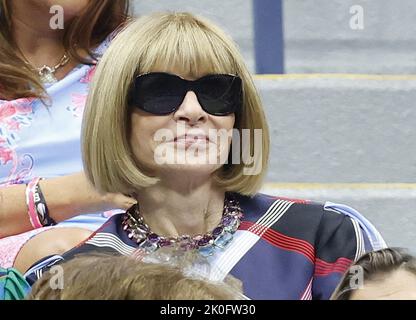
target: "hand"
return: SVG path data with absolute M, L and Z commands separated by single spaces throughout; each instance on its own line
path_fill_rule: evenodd
M 133 205 L 137 203 L 137 200 L 131 197 L 123 195 L 124 194 L 118 193 L 106 193 L 106 194 L 102 196 L 102 198 L 103 202 L 107 204 L 111 209 L 122 209 L 126 210 L 132 206 Z

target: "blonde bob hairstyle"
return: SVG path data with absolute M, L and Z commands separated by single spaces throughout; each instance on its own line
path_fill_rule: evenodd
M 241 160 L 239 164 L 225 164 L 213 174 L 214 181 L 225 190 L 253 196 L 261 186 L 267 167 L 269 151 L 269 133 L 260 98 L 252 79 L 235 44 L 222 30 L 206 19 L 187 13 L 159 13 L 148 16 L 144 16 L 130 23 L 115 38 L 98 65 L 87 101 L 83 125 L 82 140 L 84 168 L 88 178 L 99 192 L 118 192 L 129 194 L 158 182 L 158 178 L 148 176 L 140 170 L 130 145 L 130 123 L 131 107 L 128 103 L 129 90 L 136 76 L 146 72 L 166 70 L 173 66 L 181 73 L 199 77 L 205 74 L 220 73 L 236 74 L 242 78 L 243 86 L 243 103 L 241 115 L 236 115 L 235 127 L 241 132 L 242 128 L 250 130 L 250 147 L 254 162 L 261 166 L 258 175 L 246 175 L 243 170 L 245 165 Z M 254 129 L 262 129 L 262 152 L 253 154 Z

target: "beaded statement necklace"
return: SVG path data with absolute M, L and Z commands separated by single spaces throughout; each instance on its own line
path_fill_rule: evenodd
M 166 247 L 173 246 L 184 251 L 197 249 L 203 256 L 211 256 L 216 248 L 224 249 L 233 238 L 233 235 L 239 227 L 243 216 L 242 211 L 237 200 L 230 195 L 226 195 L 224 205 L 223 214 L 219 225 L 210 232 L 204 235 L 200 234 L 194 236 L 184 235 L 177 237 L 164 237 L 152 232 L 149 226 L 145 223 L 143 218 L 140 214 L 139 205 L 136 204 L 127 210 L 122 222 L 123 229 L 127 232 L 129 238 L 133 240 L 138 244 L 140 249 L 144 250 L 147 254 L 153 252 L 162 247 Z

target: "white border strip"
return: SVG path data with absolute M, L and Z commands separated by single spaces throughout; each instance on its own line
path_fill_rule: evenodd
M 85 242 L 85 244 L 88 244 L 93 245 L 99 247 L 109 247 L 115 250 L 124 255 L 128 256 L 132 254 L 132 253 L 137 249 L 133 247 L 128 245 L 123 242 L 117 237 L 114 235 L 110 233 L 98 233 L 92 238 Z
M 354 227 L 356 238 L 356 243 L 357 245 L 355 257 L 354 261 L 356 261 L 365 253 L 365 249 L 364 238 L 359 224 L 356 220 L 352 219 L 351 220 Z

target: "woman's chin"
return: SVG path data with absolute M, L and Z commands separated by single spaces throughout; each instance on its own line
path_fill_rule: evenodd
M 185 179 L 193 177 L 197 177 L 206 176 L 208 177 L 214 172 L 221 167 L 221 165 L 215 164 L 209 164 L 203 163 L 192 162 L 184 164 L 166 164 L 160 167 L 158 171 L 162 174 L 168 173 L 171 177 L 171 175 L 183 177 Z
M 161 154 L 154 153 L 154 163 L 157 167 L 157 171 L 177 173 L 201 175 L 209 175 L 221 167 L 222 167 L 228 156 L 228 150 L 218 153 L 216 148 L 211 148 L 216 152 L 210 152 L 210 150 L 203 150 L 200 152 L 191 152 L 189 150 L 173 148 L 167 151 L 173 151 L 171 152 L 165 152 Z M 224 156 L 219 158 L 218 154 Z M 225 161 L 221 161 L 223 157 Z

